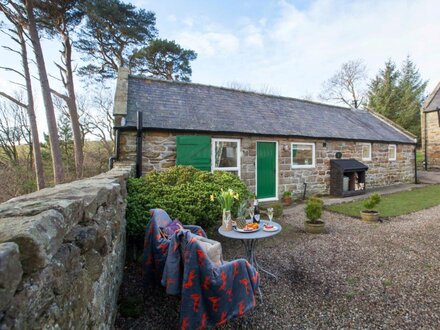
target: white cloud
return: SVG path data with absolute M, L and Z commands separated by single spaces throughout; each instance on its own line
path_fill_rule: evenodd
M 244 26 L 241 31 L 244 41 L 244 46 L 255 47 L 262 48 L 264 45 L 264 37 L 259 27 L 251 23 L 249 23 Z
M 187 31 L 177 34 L 176 39 L 179 43 L 185 47 L 193 49 L 201 56 L 211 57 L 215 55 L 227 55 L 239 51 L 240 42 L 239 38 L 230 33 L 224 32 L 201 32 Z
M 190 17 L 188 17 L 182 20 L 183 24 L 189 27 L 192 27 L 194 24 L 194 19 Z

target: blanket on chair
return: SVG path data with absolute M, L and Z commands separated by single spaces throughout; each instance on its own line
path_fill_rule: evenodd
M 172 222 L 172 221 L 168 214 L 162 209 L 150 209 L 151 219 L 148 225 L 147 223 L 144 241 L 143 266 L 143 274 L 144 284 L 147 285 L 160 284 L 167 257 L 169 244 L 170 246 L 171 239 L 163 236 L 161 229 L 165 227 Z M 190 225 L 183 225 L 184 228 L 189 230 L 194 234 L 206 237 L 206 234 L 200 226 Z
M 201 329 L 223 324 L 228 320 L 241 316 L 256 305 L 256 300 L 255 296 L 259 286 L 259 273 L 244 259 L 239 259 L 216 266 L 211 262 L 199 241 L 197 236 L 186 230 L 182 230 L 173 235 L 167 258 L 163 275 L 162 282 L 169 294 L 181 294 L 180 323 L 181 329 Z

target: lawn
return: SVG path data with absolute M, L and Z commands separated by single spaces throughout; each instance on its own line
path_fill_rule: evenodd
M 414 189 L 410 191 L 401 192 L 382 196 L 382 200 L 377 209 L 380 213 L 382 217 L 388 217 L 397 216 L 414 212 L 435 206 L 440 204 L 440 185 L 432 185 L 426 187 Z M 328 206 L 326 209 L 351 216 L 360 217 L 360 211 L 364 209 L 363 204 L 363 200 L 358 200 L 358 201 Z

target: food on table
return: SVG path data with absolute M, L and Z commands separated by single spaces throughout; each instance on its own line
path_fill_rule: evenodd
M 259 228 L 259 224 L 255 223 L 249 223 L 251 224 L 246 224 L 244 228 L 242 228 L 246 231 L 247 229 L 248 231 L 251 230 L 255 230 Z
M 243 229 L 246 225 L 246 220 L 244 219 L 237 219 L 236 222 L 236 227 L 240 229 Z

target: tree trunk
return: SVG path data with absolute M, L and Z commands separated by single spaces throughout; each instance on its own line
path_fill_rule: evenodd
M 63 183 L 64 179 L 64 174 L 62 160 L 55 113 L 49 82 L 42 50 L 35 19 L 32 0 L 24 0 L 28 17 L 28 25 L 31 41 L 34 49 L 35 57 L 38 69 L 43 100 L 46 112 L 46 116 L 49 133 L 51 151 L 55 184 Z
M 45 188 L 45 184 L 44 171 L 41 151 L 38 131 L 35 113 L 34 109 L 34 105 L 32 87 L 31 78 L 28 61 L 26 42 L 24 38 L 22 28 L 17 25 L 17 29 L 19 40 L 21 47 L 21 53 L 23 69 L 26 83 L 27 99 L 27 111 L 31 132 L 32 143 L 31 146 L 32 151 L 36 174 L 37 188 L 39 190 Z
M 64 52 L 64 57 L 66 72 L 65 87 L 67 91 L 68 97 L 66 101 L 69 112 L 70 117 L 73 136 L 74 148 L 74 153 L 76 173 L 76 178 L 81 178 L 83 174 L 83 162 L 84 158 L 83 153 L 83 147 L 78 113 L 74 86 L 72 64 L 72 47 L 70 39 L 67 34 L 63 34 Z

